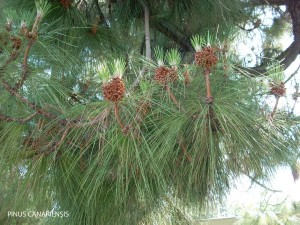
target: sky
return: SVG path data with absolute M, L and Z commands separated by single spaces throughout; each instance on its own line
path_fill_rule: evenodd
M 239 178 L 234 184 L 235 188 L 232 188 L 227 198 L 226 207 L 229 211 L 226 216 L 233 216 L 237 215 L 240 209 L 251 211 L 257 211 L 267 202 L 271 205 L 277 205 L 283 203 L 291 203 L 294 201 L 300 201 L 300 180 L 294 181 L 293 174 L 292 176 L 291 168 L 287 167 L 278 168 L 273 178 L 269 181 L 263 182 L 265 186 L 273 190 L 280 191 L 276 192 L 269 191 L 257 184 L 253 183 L 250 179 L 245 176 Z M 257 33 L 255 38 L 251 40 L 245 40 L 244 42 L 240 42 L 237 46 L 237 51 L 247 60 L 249 59 L 250 66 L 254 66 L 255 60 L 251 62 L 251 58 L 256 58 L 255 54 L 253 53 L 253 49 L 259 49 L 259 43 L 261 43 L 260 33 Z M 295 101 L 292 101 L 291 96 L 295 91 L 295 82 L 300 83 L 300 69 L 295 77 L 286 84 L 286 99 L 291 106 Z M 281 37 L 280 44 L 282 45 L 282 49 L 286 49 L 292 42 L 293 38 L 289 32 L 287 32 Z M 284 72 L 286 80 L 292 73 L 296 71 L 300 64 L 300 58 L 299 56 L 288 69 Z M 300 99 L 298 99 L 294 112 L 296 115 L 300 115 L 300 108 L 299 103 Z M 286 106 L 286 101 L 283 100 L 279 102 L 279 108 Z M 270 98 L 269 104 L 274 106 L 275 99 Z M 262 20 L 268 22 L 268 15 Z

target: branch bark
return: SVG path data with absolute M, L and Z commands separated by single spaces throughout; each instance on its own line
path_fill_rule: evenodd
M 280 63 L 284 69 L 288 68 L 295 60 L 299 54 L 300 52 L 300 1 L 298 0 L 285 0 L 284 2 L 287 6 L 287 8 L 291 16 L 292 20 L 293 30 L 294 40 L 291 45 L 276 58 Z M 263 64 L 258 66 L 250 68 L 240 67 L 242 66 L 236 66 L 240 69 L 241 69 L 249 74 L 249 76 L 255 77 L 258 76 L 266 75 L 267 70 L 265 66 L 268 66 Z M 271 5 L 271 3 L 275 4 L 283 1 L 275 0 L 274 0 L 272 1 L 268 1 Z
M 141 0 L 140 1 L 141 5 L 142 4 L 144 11 L 144 18 L 145 36 L 146 54 L 146 58 L 149 59 L 151 59 L 151 45 L 150 28 L 150 11 L 149 7 L 145 1 Z
M 23 85 L 26 79 L 27 79 L 28 73 L 28 63 L 27 63 L 29 55 L 29 52 L 34 42 L 32 39 L 29 39 L 28 42 L 24 55 L 24 57 L 22 67 L 22 72 L 20 80 L 17 82 L 13 88 L 13 90 L 14 90 L 18 91 Z
M 161 20 L 159 21 L 155 21 L 151 23 L 151 26 L 174 41 L 185 51 L 195 52 L 192 46 L 188 40 L 187 42 L 187 37 L 177 28 L 173 26 L 173 25 L 166 21 Z
M 100 22 L 106 26 L 107 27 L 109 27 L 104 15 L 102 11 L 101 10 L 98 0 L 94 0 L 94 4 L 96 7 L 99 18 L 100 18 Z
M 0 113 L 0 122 L 1 120 L 5 121 L 10 122 L 15 122 L 24 123 L 29 121 L 35 117 L 35 116 L 39 114 L 36 112 L 31 115 L 25 118 L 15 118 L 7 116 L 4 115 Z
M 287 4 L 286 3 L 286 0 L 250 0 L 249 2 L 250 4 L 255 6 L 264 5 L 274 5 L 278 6 Z

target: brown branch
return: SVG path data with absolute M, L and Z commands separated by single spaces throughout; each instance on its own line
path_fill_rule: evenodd
M 114 107 L 114 114 L 117 121 L 122 131 L 124 130 L 124 126 L 122 122 L 121 121 L 120 117 L 119 116 L 119 111 L 118 104 L 119 103 L 115 102 Z
M 300 64 L 297 69 L 288 77 L 290 78 L 288 78 L 284 81 L 284 85 L 285 84 L 290 80 L 296 75 L 297 75 L 300 68 Z
M 276 100 L 274 108 L 271 114 L 270 113 L 270 118 L 272 121 L 277 111 L 279 101 L 280 97 L 281 96 L 275 96 Z
M 298 55 L 300 51 L 300 39 L 297 39 L 283 52 L 277 57 L 276 56 L 276 60 L 280 61 L 280 63 L 282 67 L 284 70 L 286 69 L 294 62 Z M 267 74 L 267 65 L 265 64 L 260 65 L 255 67 L 248 68 L 240 66 L 236 66 L 238 70 L 240 70 L 247 73 L 247 75 L 251 77 L 266 76 Z
M 24 55 L 24 57 L 22 67 L 22 74 L 20 79 L 15 85 L 13 88 L 13 90 L 18 90 L 22 87 L 24 83 L 27 78 L 28 72 L 28 67 L 27 63 L 29 55 L 30 50 L 34 42 L 32 39 L 29 39 L 28 42 Z
M 293 30 L 294 40 L 290 46 L 277 57 L 276 56 L 276 60 L 280 61 L 280 63 L 284 69 L 288 68 L 295 60 L 299 54 L 300 52 L 300 1 L 296 0 L 288 0 L 284 1 L 274 0 L 269 0 L 270 4 L 282 3 L 286 4 L 289 13 L 290 13 L 292 20 Z M 255 77 L 257 76 L 261 76 L 266 74 L 267 70 L 266 68 L 267 66 L 266 64 L 262 64 L 262 65 L 250 68 L 245 68 L 239 67 L 239 69 L 241 69 L 249 73 L 249 76 Z
M 29 121 L 35 117 L 35 116 L 39 114 L 36 112 L 31 115 L 25 118 L 15 118 L 7 116 L 4 115 L 0 113 L 0 121 L 3 120 L 1 121 L 13 122 L 17 122 L 24 123 Z
M 179 110 L 181 108 L 179 103 L 174 95 L 171 90 L 169 85 L 168 84 L 164 84 L 166 85 L 164 86 L 169 96 L 172 101 L 178 108 Z
M 2 72 L 7 66 L 19 56 L 20 52 L 21 51 L 15 51 L 17 52 L 12 52 L 10 55 L 10 56 L 0 68 L 0 72 L 1 72 L 0 75 L 1 78 L 2 74 L 1 70 Z
M 46 111 L 39 107 L 34 103 L 30 102 L 29 100 L 22 96 L 15 90 L 2 78 L 1 77 L 1 82 L 4 87 L 10 94 L 14 96 L 20 101 L 24 103 L 30 108 L 37 112 L 39 114 L 44 116 L 48 118 L 54 119 L 58 118 L 56 116 Z M 61 123 L 64 124 L 67 122 L 64 120 L 60 120 Z
M 101 10 L 98 0 L 94 0 L 93 2 L 96 7 L 98 15 L 100 19 L 100 23 L 101 21 L 103 25 L 107 27 L 109 27 L 109 26 L 102 11 Z
M 280 63 L 283 69 L 285 69 L 289 67 L 295 60 L 299 54 L 300 52 L 300 1 L 296 0 L 283 1 L 275 0 L 269 0 L 271 1 L 267 1 L 271 4 L 282 3 L 286 4 L 292 20 L 293 30 L 294 40 L 288 48 L 284 51 L 277 57 L 276 58 Z M 261 64 L 261 65 L 254 67 L 250 68 L 246 68 L 241 66 L 237 66 L 237 68 L 247 73 L 248 73 L 249 76 L 254 77 L 267 75 L 267 64 Z M 261 2 L 267 2 L 265 1 L 258 1 Z
M 209 104 L 213 102 L 213 98 L 211 94 L 210 76 L 210 69 L 205 69 L 205 76 L 206 88 L 207 94 L 206 98 L 206 102 Z
M 267 190 L 273 192 L 283 192 L 280 190 L 276 190 L 272 189 L 261 183 L 251 176 L 245 173 L 242 173 L 245 175 L 253 182 Z
M 104 121 L 107 117 L 109 115 L 110 109 L 111 108 L 106 108 L 105 110 L 101 112 L 98 116 L 96 116 L 93 120 L 86 122 L 77 121 L 73 123 L 73 124 L 69 126 L 71 127 L 78 128 L 86 126 L 91 126 L 99 123 Z
M 44 152 L 43 153 L 47 155 L 51 153 L 49 152 L 53 152 L 60 147 L 63 143 L 63 142 L 66 138 L 70 130 L 70 128 L 71 127 L 67 126 L 64 131 L 59 141 L 58 141 L 54 146 L 50 140 L 50 142 L 47 146 L 47 150 Z
M 179 145 L 181 149 L 184 156 L 186 156 L 187 159 L 190 163 L 192 160 L 192 159 L 191 155 L 187 153 L 187 149 L 185 145 L 181 142 L 179 142 Z
M 148 59 L 151 59 L 151 49 L 150 28 L 150 12 L 148 4 L 143 0 L 139 0 L 143 7 L 144 13 L 144 20 L 145 38 L 146 54 L 146 58 Z
M 183 50 L 191 52 L 194 52 L 194 48 L 192 46 L 188 40 L 187 42 L 187 36 L 182 32 L 181 32 L 179 28 L 178 28 L 166 21 L 164 21 L 160 19 L 159 21 L 155 21 L 151 22 L 151 26 L 178 44 Z
M 250 4 L 254 6 L 269 5 L 274 5 L 278 6 L 287 4 L 286 3 L 286 0 L 252 0 L 250 1 L 246 4 Z
M 138 88 L 138 86 L 140 82 L 143 78 L 144 77 L 146 72 L 147 72 L 147 69 L 145 65 L 139 72 L 139 74 L 136 79 L 131 86 L 130 89 L 127 94 L 129 95 L 134 91 L 137 86 Z

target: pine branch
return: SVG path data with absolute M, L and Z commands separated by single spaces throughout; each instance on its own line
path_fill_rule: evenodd
M 182 32 L 181 32 L 179 28 L 166 21 L 160 19 L 159 21 L 153 21 L 151 24 L 151 26 L 177 43 L 183 50 L 191 52 L 194 52 L 194 49 L 190 43 L 190 42 L 187 41 L 188 37 Z
M 98 0 L 94 0 L 93 2 L 96 7 L 98 15 L 100 19 L 100 23 L 101 21 L 103 25 L 104 24 L 105 27 L 109 27 L 109 26 L 103 13 L 100 7 Z
M 254 6 L 269 5 L 277 5 L 275 6 L 285 5 L 287 4 L 287 0 L 251 0 L 246 4 L 250 4 Z
M 4 115 L 0 113 L 0 121 L 15 122 L 24 123 L 30 121 L 32 119 L 37 115 L 39 114 L 36 112 L 31 115 L 25 118 L 15 118 L 7 116 Z
M 116 102 L 115 101 L 114 108 L 114 114 L 117 121 L 122 131 L 124 130 L 124 126 L 120 118 L 119 113 L 118 103 Z
M 57 119 L 57 116 L 56 116 L 37 106 L 35 103 L 31 102 L 27 99 L 21 95 L 15 90 L 1 77 L 0 79 L 2 84 L 7 91 L 13 96 L 15 97 L 20 101 L 26 104 L 26 105 L 37 113 L 46 117 L 50 119 Z M 63 125 L 67 124 L 66 123 L 66 121 L 61 119 L 58 121 Z
M 300 52 L 300 1 L 296 0 L 291 0 L 289 1 L 284 1 L 287 5 L 287 7 L 292 19 L 293 30 L 294 40 L 288 48 L 277 57 L 276 56 L 276 60 L 280 61 L 280 63 L 283 69 L 285 69 L 289 67 L 295 60 L 299 54 Z M 250 68 L 246 68 L 241 66 L 236 66 L 240 69 L 248 73 L 248 75 L 252 77 L 263 76 L 267 74 L 266 64 L 263 64 L 258 66 Z
M 179 142 L 179 145 L 181 149 L 183 154 L 187 159 L 190 163 L 192 160 L 192 159 L 191 155 L 187 153 L 187 149 L 185 145 L 181 142 Z
M 70 126 L 66 126 L 64 130 L 59 141 L 53 145 L 52 141 L 50 141 L 46 149 L 48 149 L 44 152 L 43 153 L 47 155 L 56 150 L 62 145 L 68 134 L 70 130 Z
M 25 51 L 22 67 L 22 74 L 20 79 L 15 85 L 12 89 L 18 91 L 23 85 L 26 79 L 27 79 L 28 71 L 28 67 L 27 60 L 28 62 L 29 52 L 30 51 L 32 44 L 33 46 L 34 41 L 30 38 L 28 41 L 28 43 Z
M 281 96 L 275 96 L 276 100 L 275 105 L 271 114 L 270 113 L 270 118 L 272 121 L 277 111 L 279 101 L 280 97 Z
M 283 192 L 280 190 L 275 190 L 270 188 L 258 181 L 256 179 L 245 173 L 244 173 L 251 181 L 257 184 L 267 190 L 273 192 Z
M 90 126 L 101 123 L 107 118 L 111 109 L 109 108 L 104 109 L 98 116 L 96 116 L 93 120 L 86 122 L 78 121 L 74 121 L 74 122 L 71 126 L 70 124 L 70 128 L 74 127 L 75 128 L 79 128 L 83 127 Z
M 210 76 L 210 71 L 209 69 L 205 69 L 205 76 L 206 88 L 207 94 L 206 98 L 206 102 L 209 104 L 213 102 L 213 96 L 211 94 Z
M 143 0 L 139 0 L 143 7 L 144 11 L 144 20 L 145 38 L 146 54 L 146 58 L 150 60 L 151 58 L 151 46 L 150 27 L 150 10 L 148 4 Z
M 165 88 L 169 96 L 172 101 L 178 108 L 179 110 L 181 108 L 179 103 L 175 96 L 172 92 L 169 85 L 167 84 L 165 84 Z
M 296 75 L 297 75 L 300 68 L 300 64 L 297 69 L 284 81 L 284 85 L 285 84 L 289 81 Z

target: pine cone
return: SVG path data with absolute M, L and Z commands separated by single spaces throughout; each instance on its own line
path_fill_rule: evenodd
M 178 76 L 176 70 L 177 69 L 171 69 L 163 66 L 159 66 L 155 71 L 155 73 L 154 80 L 155 80 L 162 84 L 166 84 L 168 82 L 175 82 L 177 80 Z
M 281 97 L 285 95 L 286 91 L 286 90 L 285 86 L 283 82 L 279 83 L 281 84 L 276 84 L 272 83 L 270 84 L 271 88 L 271 91 L 270 92 L 275 95 L 279 97 Z
M 105 99 L 114 102 L 121 101 L 125 95 L 125 86 L 121 78 L 115 77 L 108 83 L 103 85 L 103 94 Z
M 196 64 L 201 66 L 203 68 L 210 69 L 215 65 L 217 64 L 218 60 L 217 56 L 215 54 L 215 49 L 212 47 L 206 47 L 201 50 L 203 51 L 197 52 L 195 54 L 195 58 Z

